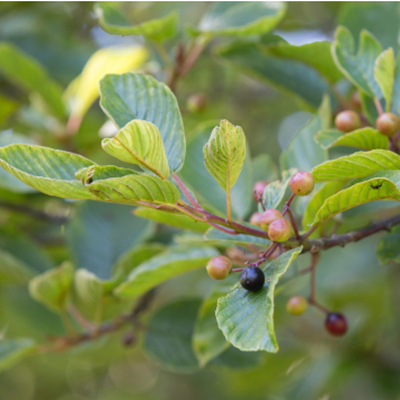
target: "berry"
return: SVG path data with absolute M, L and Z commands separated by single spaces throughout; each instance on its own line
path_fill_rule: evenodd
M 398 132 L 400 128 L 400 119 L 395 114 L 391 113 L 384 113 L 380 115 L 376 121 L 376 125 L 379 132 L 384 135 L 387 136 L 391 137 L 392 136 Z
M 240 283 L 243 288 L 247 290 L 252 292 L 256 292 L 260 290 L 263 286 L 265 282 L 265 276 L 263 272 L 259 267 L 251 266 L 246 268 L 241 272 L 240 279 Z
M 257 202 L 259 197 L 263 195 L 265 189 L 268 184 L 268 182 L 262 181 L 257 181 L 254 186 L 253 189 L 253 196 L 255 201 Z
M 209 260 L 206 267 L 208 273 L 211 278 L 218 280 L 222 280 L 226 278 L 229 274 L 232 266 L 230 259 L 224 256 L 216 256 Z
M 347 322 L 345 318 L 342 314 L 338 313 L 329 313 L 325 321 L 325 327 L 327 331 L 331 334 L 335 336 L 342 336 L 346 333 L 348 329 Z
M 260 226 L 260 224 L 261 214 L 259 212 L 255 212 L 254 215 L 253 213 L 250 219 L 250 223 L 256 226 Z
M 204 95 L 200 93 L 197 93 L 190 96 L 187 101 L 187 107 L 191 113 L 198 113 L 203 112 L 207 105 L 207 99 Z
M 282 214 L 279 210 L 275 209 L 267 209 L 261 214 L 260 219 L 260 227 L 265 231 L 267 231 L 271 223 L 279 219 L 283 218 Z
M 296 295 L 298 296 L 294 296 L 289 299 L 286 305 L 286 308 L 287 312 L 293 315 L 300 315 L 304 313 L 306 311 L 307 307 L 307 300 L 302 296 Z
M 268 234 L 271 241 L 276 242 L 283 242 L 287 241 L 290 237 L 292 233 L 292 228 L 290 222 L 283 218 L 281 218 L 271 223 L 268 229 Z
M 313 191 L 314 187 L 314 180 L 311 174 L 307 172 L 299 172 L 297 173 L 296 173 L 291 177 L 289 185 L 293 193 L 300 196 L 305 196 L 309 194 Z
M 349 132 L 357 129 L 361 127 L 361 122 L 359 117 L 357 113 L 353 111 L 348 110 L 346 111 L 341 112 L 336 116 L 335 121 L 336 128 L 344 132 Z
M 359 92 L 358 91 L 354 91 L 351 97 L 351 104 L 354 109 L 360 111 L 362 108 L 362 104 Z

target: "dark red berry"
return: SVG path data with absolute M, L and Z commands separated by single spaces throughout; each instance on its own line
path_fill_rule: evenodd
M 256 202 L 258 201 L 259 197 L 263 195 L 265 189 L 268 184 L 268 182 L 262 181 L 257 181 L 254 186 L 253 189 L 253 196 Z
M 359 116 L 355 111 L 348 110 L 346 111 L 341 112 L 336 116 L 335 121 L 336 128 L 343 132 L 350 132 L 357 129 L 361 127 L 361 122 Z
M 226 278 L 229 274 L 232 266 L 230 259 L 224 256 L 216 256 L 209 260 L 206 267 L 208 273 L 211 278 L 218 280 L 222 280 Z
M 260 221 L 260 227 L 265 231 L 267 231 L 271 223 L 279 219 L 283 218 L 282 214 L 279 210 L 275 209 L 267 209 L 261 214 Z
M 276 242 L 284 242 L 288 240 L 291 236 L 292 232 L 292 228 L 290 222 L 283 218 L 281 218 L 271 223 L 268 229 L 268 235 L 271 241 Z
M 294 194 L 301 196 L 305 196 L 309 194 L 313 191 L 314 187 L 314 180 L 311 174 L 307 172 L 299 172 L 292 175 L 292 176 L 289 184 L 291 189 Z
M 384 135 L 390 137 L 397 133 L 399 131 L 400 127 L 400 120 L 398 116 L 392 113 L 384 113 L 380 115 L 376 121 L 376 125 L 379 132 Z
M 347 322 L 345 317 L 342 314 L 338 313 L 329 313 L 326 318 L 325 323 L 325 327 L 327 331 L 331 334 L 335 336 L 342 336 L 347 332 L 348 328 Z
M 255 292 L 259 291 L 263 286 L 265 282 L 265 276 L 263 272 L 259 267 L 251 266 L 246 268 L 241 272 L 240 279 L 240 283 L 242 287 L 248 291 Z
M 306 299 L 302 296 L 296 295 L 298 296 L 294 296 L 289 299 L 286 305 L 286 308 L 287 312 L 293 315 L 300 315 L 304 313 L 307 308 L 308 304 Z

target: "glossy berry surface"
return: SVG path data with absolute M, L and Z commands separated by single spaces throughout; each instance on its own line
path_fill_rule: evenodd
M 216 280 L 222 280 L 226 278 L 229 274 L 232 266 L 230 259 L 224 256 L 216 256 L 209 260 L 206 267 L 208 273 L 210 277 Z
M 305 196 L 309 194 L 313 191 L 314 187 L 314 180 L 311 174 L 307 172 L 299 172 L 297 173 L 296 173 L 291 177 L 289 185 L 293 193 L 300 196 Z
M 263 195 L 265 189 L 268 184 L 268 182 L 264 181 L 257 181 L 254 186 L 253 189 L 253 196 L 255 201 L 258 201 L 258 198 Z
M 376 125 L 379 132 L 384 135 L 390 137 L 397 133 L 399 131 L 400 127 L 400 120 L 398 116 L 392 113 L 382 113 L 384 114 L 380 115 L 376 121 Z
M 336 128 L 343 132 L 350 132 L 357 129 L 361 127 L 361 122 L 359 116 L 356 112 L 348 110 L 346 111 L 341 112 L 336 116 L 335 121 Z
M 250 223 L 256 226 L 260 226 L 260 224 L 261 214 L 259 212 L 255 212 L 254 215 L 253 213 L 250 219 Z
M 207 106 L 207 99 L 204 95 L 200 93 L 197 93 L 190 96 L 187 101 L 187 107 L 191 113 L 198 113 L 204 111 L 204 110 Z
M 267 231 L 271 223 L 279 219 L 283 218 L 282 214 L 279 210 L 275 209 L 267 209 L 261 214 L 260 219 L 260 227 L 265 231 Z
M 257 267 L 251 266 L 246 268 L 241 272 L 240 279 L 240 283 L 242 287 L 248 291 L 255 292 L 259 291 L 263 286 L 265 282 L 265 276 L 262 270 Z
M 290 222 L 283 218 L 281 218 L 271 223 L 271 224 L 268 229 L 268 235 L 271 241 L 276 242 L 284 242 L 288 240 L 291 236 L 292 232 L 292 228 Z
M 294 296 L 289 299 L 286 305 L 286 308 L 287 312 L 293 315 L 299 315 L 303 314 L 306 310 L 308 305 L 307 300 L 302 296 L 296 295 L 298 296 Z
M 327 331 L 331 334 L 335 336 L 342 336 L 347 332 L 348 328 L 347 322 L 345 317 L 342 314 L 338 313 L 329 313 L 325 321 L 325 327 Z

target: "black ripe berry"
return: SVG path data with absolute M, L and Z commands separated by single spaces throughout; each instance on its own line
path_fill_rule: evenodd
M 251 266 L 246 268 L 241 272 L 240 279 L 240 283 L 243 288 L 247 290 L 252 292 L 256 292 L 260 290 L 263 286 L 265 282 L 265 276 L 262 270 L 257 267 Z
M 329 313 L 325 321 L 325 327 L 327 331 L 331 334 L 335 336 L 343 336 L 347 331 L 348 327 L 346 319 L 342 314 L 338 313 Z

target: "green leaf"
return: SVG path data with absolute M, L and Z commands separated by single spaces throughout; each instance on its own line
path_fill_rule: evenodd
M 150 222 L 137 217 L 132 214 L 132 208 L 129 206 L 88 201 L 81 204 L 76 209 L 73 217 L 67 225 L 65 234 L 68 246 L 72 253 L 72 258 L 75 265 L 79 270 L 83 268 L 93 273 L 101 279 L 107 280 L 112 278 L 112 270 L 115 263 L 122 255 L 133 247 L 139 244 L 148 238 L 153 233 L 153 224 Z
M 283 171 L 282 176 L 282 181 L 274 181 L 267 185 L 265 189 L 263 194 L 264 204 L 265 209 L 273 208 L 277 208 L 281 202 L 284 196 L 288 186 L 291 176 L 298 170 L 294 169 L 291 169 L 287 171 Z M 260 206 L 260 212 L 262 209 Z
M 390 113 L 391 107 L 392 96 L 395 73 L 395 61 L 393 49 L 389 47 L 389 49 L 381 53 L 375 62 L 374 71 L 374 77 L 376 81 L 380 87 L 384 97 L 386 101 L 386 111 Z
M 226 280 L 218 282 L 214 287 L 211 292 L 203 302 L 200 307 L 195 324 L 193 339 L 193 347 L 201 367 L 205 366 L 211 360 L 226 350 L 231 345 L 226 340 L 219 328 L 216 320 L 215 313 L 218 299 L 229 292 L 232 284 L 237 282 L 237 278 L 234 273 Z
M 0 148 L 0 165 L 7 171 L 28 185 L 46 194 L 59 197 L 73 199 L 96 199 L 96 196 L 89 192 L 75 176 L 75 172 L 82 168 L 94 165 L 93 162 L 81 156 L 67 152 L 44 147 L 21 144 L 15 144 Z
M 310 171 L 314 167 L 324 162 L 327 158 L 327 152 L 320 147 L 314 140 L 315 134 L 322 129 L 328 129 L 330 124 L 331 112 L 329 99 L 326 95 L 317 113 L 309 122 L 299 129 L 299 130 L 291 140 L 285 150 L 281 155 L 280 158 L 282 169 L 296 168 L 301 171 Z
M 200 22 L 198 30 L 204 33 L 214 35 L 249 35 L 265 33 L 273 29 L 280 21 L 283 17 L 286 11 L 286 5 L 282 2 L 261 2 L 257 3 L 241 2 L 214 2 L 203 16 Z
M 382 51 L 380 43 L 368 32 L 364 30 L 360 32 L 360 43 L 357 55 L 355 52 L 355 45 L 353 37 L 349 30 L 344 27 L 338 27 L 335 33 L 335 39 L 332 45 L 332 53 L 337 66 L 347 78 L 365 94 L 371 97 L 375 97 L 379 99 L 382 97 L 382 93 L 377 83 L 374 78 L 374 63 L 376 59 Z
M 367 176 L 377 171 L 392 170 L 396 170 L 400 169 L 400 156 L 388 150 L 374 150 L 367 152 L 357 152 L 349 156 L 342 157 L 328 161 L 314 168 L 312 174 L 315 182 L 320 182 L 336 180 L 346 180 L 352 178 L 359 178 Z
M 397 225 L 389 232 L 385 234 L 378 244 L 377 249 L 376 255 L 379 260 L 381 265 L 385 265 L 391 262 L 400 263 L 400 249 L 399 245 L 400 239 L 400 226 Z
M 325 77 L 329 82 L 334 83 L 343 78 L 343 75 L 334 63 L 331 53 L 331 42 L 327 41 L 317 42 L 309 43 L 299 46 L 292 45 L 288 43 L 282 42 L 268 46 L 268 52 L 273 55 L 301 61 L 317 70 L 321 76 Z
M 169 173 L 168 161 L 165 152 L 161 135 L 157 127 L 150 122 L 138 120 L 133 120 L 120 130 L 117 135 L 112 138 L 103 139 L 102 146 L 105 151 L 115 157 L 125 162 L 139 165 L 146 170 L 150 171 L 163 178 L 168 177 Z
M 379 114 L 377 110 L 376 105 L 373 98 L 369 97 L 369 96 L 364 94 L 361 92 L 359 92 L 362 108 L 362 113 L 365 115 L 372 126 L 375 126 L 376 120 L 378 118 Z M 393 99 L 393 103 L 394 101 L 396 99 Z
M 260 154 L 252 159 L 253 181 L 254 183 L 258 181 L 264 181 L 271 182 L 279 178 L 279 170 L 277 166 L 274 162 L 269 154 Z
M 227 245 L 239 245 L 246 246 L 250 244 L 255 245 L 262 247 L 266 247 L 270 244 L 269 240 L 254 236 L 243 234 L 230 235 L 219 230 L 214 228 L 209 228 L 207 232 L 205 233 L 204 238 L 205 241 L 219 246 L 222 244 Z M 249 225 L 249 226 L 254 228 L 253 226 Z
M 346 134 L 338 130 L 333 129 L 323 130 L 317 133 L 314 140 L 324 149 L 340 146 L 346 146 L 358 148 L 365 150 L 381 149 L 388 150 L 389 146 L 389 138 L 379 133 L 377 130 L 370 127 L 365 127 Z
M 46 272 L 33 278 L 29 283 L 29 291 L 31 296 L 37 301 L 43 304 L 53 311 L 61 311 L 65 309 L 70 299 L 70 291 L 72 286 L 74 273 L 74 266 L 69 262 L 64 262 L 60 267 L 46 271 Z
M 215 249 L 208 247 L 203 247 L 199 248 L 186 246 L 179 247 L 173 247 L 145 262 L 133 270 L 126 281 L 116 288 L 114 292 L 119 298 L 128 299 L 136 297 L 144 293 L 150 289 L 179 274 L 202 267 L 205 267 L 210 258 L 219 254 Z
M 308 106 L 314 109 L 318 108 L 322 101 L 325 94 L 328 94 L 334 109 L 338 105 L 334 94 L 328 82 L 312 67 L 301 61 L 275 56 L 269 53 L 267 48 L 260 43 L 256 43 L 247 41 L 240 40 L 227 45 L 218 50 L 218 54 L 230 62 L 241 71 L 248 75 L 271 85 L 287 94 L 292 95 Z
M 362 204 L 377 200 L 393 200 L 400 201 L 400 171 L 380 171 L 368 177 L 363 181 L 355 184 L 326 199 L 321 207 L 316 214 L 312 225 L 316 225 L 340 213 Z
M 218 183 L 226 192 L 230 192 L 232 187 L 236 182 L 242 169 L 246 153 L 246 139 L 243 131 L 241 127 L 232 125 L 227 120 L 222 120 L 219 127 L 214 128 L 208 142 L 203 149 L 204 158 L 206 167 L 211 175 L 215 178 Z
M 34 271 L 24 262 L 16 257 L 12 254 L 5 250 L 0 249 L 0 284 L 27 284 L 34 274 Z
M 147 39 L 154 40 L 159 42 L 174 35 L 177 27 L 177 14 L 173 12 L 164 17 L 148 21 L 135 25 L 129 22 L 126 18 L 116 6 L 115 3 L 101 2 L 102 3 L 95 3 L 94 10 L 99 19 L 100 25 L 107 33 L 124 36 L 129 35 L 142 35 Z
M 182 167 L 185 157 L 185 138 L 183 124 L 176 98 L 169 88 L 164 84 L 155 80 L 152 76 L 142 74 L 127 73 L 120 75 L 108 75 L 103 78 L 100 83 L 100 87 L 101 99 L 100 104 L 106 114 L 120 129 L 134 119 L 144 120 L 155 124 L 160 131 L 169 165 L 173 171 L 177 171 Z
M 189 217 L 185 215 L 174 213 L 170 213 L 154 209 L 148 208 L 144 208 L 140 207 L 134 210 L 134 214 L 139 217 L 148 219 L 156 222 L 175 227 L 180 229 L 189 230 L 202 233 L 206 232 L 209 227 L 206 223 L 196 221 Z
M 6 339 L 0 340 L 0 371 L 6 370 L 14 365 L 20 361 L 27 356 L 35 352 L 36 348 L 36 344 L 33 339 L 23 338 L 25 339 L 20 338 L 22 339 L 4 340 Z
M 45 103 L 50 112 L 57 117 L 61 118 L 65 116 L 65 108 L 63 103 L 61 87 L 49 77 L 47 72 L 39 62 L 20 50 L 11 43 L 4 42 L 0 44 L 0 72 L 8 79 L 24 90 L 37 93 Z
M 103 48 L 98 50 L 89 58 L 82 71 L 70 84 L 64 93 L 64 97 L 69 106 L 71 116 L 80 120 L 86 113 L 94 102 L 99 96 L 99 82 L 106 74 L 120 74 L 135 70 L 142 66 L 149 56 L 148 52 L 145 47 L 136 45 L 130 46 L 116 46 Z
M 164 368 L 170 371 L 182 373 L 188 373 L 196 371 L 199 367 L 195 354 L 192 348 L 192 337 L 198 309 L 200 305 L 200 301 L 195 298 L 190 300 L 179 300 L 169 304 L 157 310 L 152 316 L 147 328 L 144 344 L 144 348 L 147 354 Z
M 393 90 L 392 96 L 391 111 L 397 115 L 400 115 L 400 53 L 397 57 L 396 61 L 393 86 L 392 88 Z M 374 119 L 373 124 L 376 123 Z M 376 111 L 376 106 L 375 109 Z
M 274 353 L 278 351 L 278 344 L 275 336 L 273 319 L 274 307 L 274 293 L 275 287 L 279 279 L 286 271 L 289 266 L 296 258 L 301 253 L 302 247 L 287 251 L 262 269 L 266 274 L 266 282 L 263 288 L 259 291 L 255 293 L 247 291 L 237 284 L 232 292 L 218 300 L 218 305 L 216 314 L 219 327 L 228 341 L 238 348 L 243 351 L 256 351 L 263 350 Z
M 102 166 L 94 165 L 92 166 L 83 168 L 79 170 L 75 173 L 75 177 L 79 180 L 85 185 L 89 185 L 95 181 L 122 177 L 129 175 L 139 175 L 139 173 L 135 171 L 130 169 L 113 166 Z

